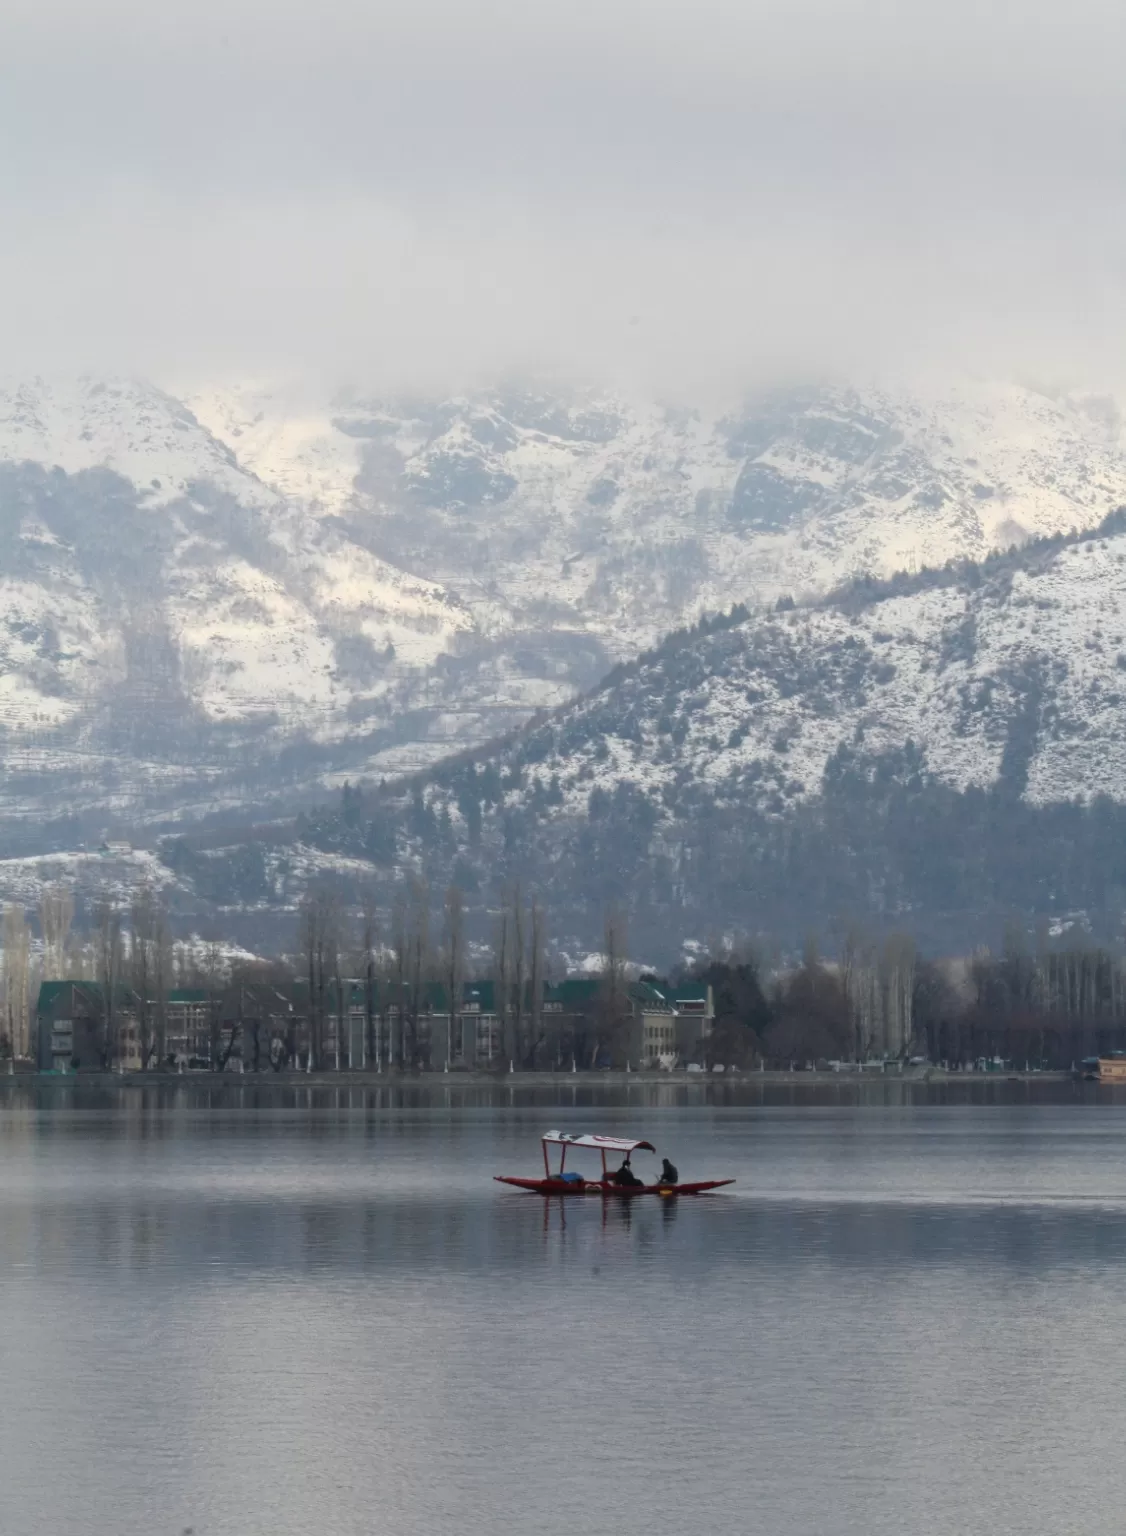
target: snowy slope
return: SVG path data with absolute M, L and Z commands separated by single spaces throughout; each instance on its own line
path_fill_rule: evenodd
M 137 487 L 147 505 L 157 508 L 188 492 L 193 483 L 206 482 L 246 504 L 264 508 L 275 506 L 280 498 L 246 469 L 239 466 L 227 445 L 204 429 L 183 404 L 149 384 L 131 379 L 81 377 L 0 381 L 0 462 L 29 462 L 74 472 L 109 467 Z
M 845 592 L 831 601 L 739 622 L 667 643 L 590 694 L 526 729 L 502 749 L 442 765 L 404 792 L 390 785 L 356 822 L 343 822 L 332 809 L 312 816 L 300 836 L 180 853 L 168 846 L 159 879 L 177 910 L 193 919 L 221 912 L 225 923 L 252 921 L 266 946 L 287 936 L 301 891 L 313 879 L 333 879 L 353 898 L 374 886 L 392 902 L 397 872 L 414 864 L 439 890 L 453 867 L 483 899 L 507 875 L 529 879 L 547 894 L 559 936 L 596 935 L 607 900 L 630 903 L 637 940 L 668 945 L 730 917 L 776 932 L 796 931 L 815 902 L 821 843 L 792 872 L 777 852 L 828 818 L 833 874 L 863 863 L 864 848 L 849 842 L 856 802 L 838 799 L 835 828 L 825 808 L 831 777 L 847 762 L 863 775 L 909 756 L 911 775 L 956 791 L 1007 789 L 1013 801 L 1033 806 L 1126 799 L 1126 524 L 1121 516 L 1105 533 L 1035 547 L 993 562 Z M 93 893 L 150 878 L 144 854 L 124 862 L 92 854 L 0 860 L 0 893 L 30 899 L 45 880 L 64 877 Z M 967 944 L 980 938 L 981 911 L 937 914 L 922 900 L 902 906 L 877 846 L 872 870 L 858 880 L 880 918 Z M 947 820 L 913 866 L 920 880 L 940 861 Z M 988 913 L 990 895 L 971 867 L 958 890 Z M 1112 898 L 1121 853 L 1108 845 L 1099 857 Z M 373 826 L 396 850 L 370 863 Z M 982 810 L 985 826 L 1004 822 L 993 803 Z M 858 883 L 836 879 L 856 903 Z M 822 897 L 821 916 L 842 910 Z M 1055 912 L 1050 888 L 1039 910 Z M 1018 865 L 1021 849 L 1004 851 Z
M 792 936 L 813 910 L 824 923 L 845 911 L 963 944 L 979 942 L 982 921 L 1022 908 L 1021 861 L 1011 807 L 1089 806 L 1110 840 L 1096 844 L 1102 918 L 1115 922 L 1115 892 L 1126 887 L 1125 812 L 1107 822 L 1097 797 L 1126 804 L 1126 518 L 1119 514 L 1094 533 L 1039 543 L 989 562 L 851 586 L 832 598 L 675 637 L 496 750 L 443 763 L 408 786 L 370 792 L 359 817 L 345 820 L 331 804 L 305 818 L 298 840 L 279 828 L 268 844 L 233 839 L 193 850 L 166 845 L 166 886 L 180 913 L 253 917 L 259 934 L 284 930 L 308 880 L 332 878 L 353 898 L 374 885 L 389 904 L 403 869 L 414 866 L 439 890 L 455 869 L 476 903 L 507 877 L 525 879 L 546 893 L 560 935 L 595 935 L 608 901 L 628 906 L 638 942 L 666 945 L 729 921 Z M 1071 844 L 1082 830 L 1070 809 L 1028 900 L 1033 912 L 1075 914 L 1073 891 L 1090 887 L 1090 856 Z M 921 818 L 908 840 L 912 891 L 878 839 L 890 830 L 878 783 L 888 775 L 919 788 L 900 813 Z M 0 891 L 30 891 L 68 859 L 0 861 Z M 974 868 L 978 830 L 1000 837 L 1000 858 L 1015 870 L 1016 895 Z M 144 869 L 111 871 L 97 857 L 69 855 L 84 889 L 144 877 Z M 38 771 L 32 748 L 7 761 L 8 773 Z M 950 842 L 953 868 L 944 912 L 938 875 Z M 154 798 L 168 763 L 145 757 Z M 189 792 L 198 798 L 207 792 L 206 773 L 197 767 Z M 872 809 L 847 776 L 875 785 Z M 960 808 L 947 800 L 982 791 L 990 795 Z
M 282 494 L 319 512 L 336 513 L 350 502 L 363 459 L 363 439 L 352 436 L 336 425 L 332 406 L 298 381 L 285 384 L 242 382 L 224 388 L 212 387 L 188 393 L 185 400 L 195 417 L 235 454 L 239 461 Z
M 167 545 L 159 578 L 168 585 L 168 610 L 186 657 L 215 676 L 247 674 L 229 690 L 200 687 L 193 697 L 208 713 L 225 718 L 280 702 L 333 705 L 332 690 L 312 680 L 333 667 L 333 641 L 340 633 L 361 635 L 381 650 L 392 647 L 415 666 L 431 664 L 452 634 L 470 625 L 462 607 L 436 584 L 403 573 L 309 516 L 302 503 L 289 500 L 250 471 L 177 400 L 147 384 L 133 380 L 39 380 L 0 389 L 0 463 L 58 467 L 70 475 L 108 469 L 135 488 L 137 505 L 152 511 L 155 537 Z M 26 529 L 24 538 L 54 545 L 63 564 L 73 549 L 41 519 Z M 220 504 L 225 497 L 243 514 L 234 518 Z M 335 702 L 346 706 L 353 693 L 344 687 Z M 149 591 L 148 601 L 160 603 L 166 593 Z M 201 657 L 214 635 L 215 655 Z M 271 635 L 277 638 L 277 653 L 269 656 Z
M 192 807 L 200 791 L 228 804 L 232 774 L 247 795 L 246 761 L 252 740 L 267 791 L 273 757 L 288 741 L 332 742 L 394 720 L 437 660 L 475 627 L 467 608 L 439 584 L 405 572 L 351 541 L 343 528 L 263 483 L 178 400 L 135 380 L 39 379 L 0 388 L 0 727 L 5 734 L 8 769 L 0 779 L 0 814 L 41 817 L 98 807 L 105 817 L 143 817 L 152 804 L 173 805 L 178 788 Z M 23 768 L 31 743 L 37 768 Z
M 1016 386 L 978 383 L 922 389 L 815 389 L 762 398 L 724 416 L 642 400 L 508 388 L 450 400 L 385 401 L 271 384 L 201 389 L 182 400 L 138 380 L 37 379 L 0 386 L 0 720 L 9 768 L 0 778 L 0 818 L 74 812 L 124 824 L 253 803 L 295 803 L 346 778 L 409 774 L 554 708 L 682 623 L 739 602 L 766 612 L 780 595 L 818 592 L 859 571 L 887 571 L 968 556 L 1051 530 L 1090 526 L 1126 497 L 1122 423 L 1112 402 L 1050 397 Z
M 434 884 L 456 867 L 467 891 L 487 894 L 514 878 L 542 890 L 567 941 L 593 938 L 608 906 L 625 912 L 638 939 L 660 947 L 730 929 L 799 937 L 806 925 L 858 920 L 901 925 L 940 944 L 979 944 L 1015 912 L 1031 921 L 1089 912 L 1103 933 L 1120 936 L 1126 901 L 1126 511 L 1092 533 L 1040 542 L 984 563 L 854 584 L 825 601 L 745 619 L 727 619 L 670 640 L 495 751 L 448 762 L 404 787 L 390 786 L 370 797 L 366 818 L 349 821 L 328 805 L 304 824 L 304 838 L 331 852 L 375 851 L 371 879 L 393 888 L 394 870 L 412 867 Z
M 317 412 L 287 409 L 285 393 L 207 397 L 205 419 L 264 480 L 305 489 L 319 506 L 337 508 L 358 538 L 401 565 L 447 583 L 492 628 L 541 626 L 596 632 L 612 656 L 627 656 L 697 613 L 823 589 L 862 569 L 879 573 L 967 557 L 1035 535 L 1091 525 L 1126 497 L 1126 444 L 1117 408 L 1105 399 L 1053 398 L 1015 385 L 967 382 L 935 388 L 809 390 L 760 399 L 725 417 L 596 395 L 565 398 L 510 390 L 445 401 L 395 402 L 342 399 Z
M 876 755 L 914 744 L 931 773 L 957 790 L 995 785 L 1016 726 L 1028 732 L 1020 789 L 1033 804 L 1109 795 L 1126 802 L 1126 531 L 1030 554 L 981 583 L 957 579 L 871 602 L 848 600 L 753 619 L 677 646 L 662 647 L 650 659 L 524 736 L 497 765 L 506 773 L 523 764 L 522 782 L 504 796 L 506 809 L 523 809 L 539 784 L 555 781 L 559 792 L 551 817 L 584 816 L 594 789 L 613 793 L 623 782 L 644 793 L 668 820 L 667 804 L 694 784 L 716 805 L 731 804 L 773 816 L 820 794 L 827 763 L 842 747 Z

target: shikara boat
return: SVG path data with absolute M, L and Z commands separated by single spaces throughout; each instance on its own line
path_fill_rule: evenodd
M 607 1153 L 623 1157 L 637 1151 L 655 1152 L 655 1148 L 647 1140 L 585 1134 L 579 1135 L 553 1130 L 541 1137 L 545 1172 L 544 1177 L 495 1176 L 496 1181 L 530 1192 L 548 1196 L 588 1195 L 614 1196 L 629 1198 L 642 1195 L 655 1195 L 668 1198 L 683 1195 L 698 1195 L 734 1183 L 734 1178 L 670 1184 L 652 1183 L 616 1184 L 606 1164 Z M 566 1168 L 567 1153 L 572 1149 L 600 1152 L 601 1156 L 601 1176 L 590 1178 Z M 552 1170 L 549 1147 L 560 1147 L 558 1169 Z

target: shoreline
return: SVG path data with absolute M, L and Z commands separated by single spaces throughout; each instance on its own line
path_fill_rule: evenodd
M 303 1087 L 422 1087 L 453 1086 L 528 1088 L 573 1086 L 625 1088 L 656 1085 L 681 1088 L 777 1086 L 842 1087 L 898 1084 L 920 1086 L 973 1085 L 993 1083 L 1059 1083 L 1084 1081 L 1072 1070 L 953 1072 L 933 1067 L 918 1067 L 902 1071 L 727 1071 L 723 1073 L 672 1071 L 585 1070 L 578 1072 L 531 1071 L 506 1073 L 484 1071 L 416 1072 L 355 1070 L 227 1072 L 82 1072 L 63 1074 L 26 1070 L 0 1074 L 0 1086 L 30 1083 L 112 1085 L 134 1088 L 181 1085 L 225 1087 L 274 1085 L 291 1089 Z

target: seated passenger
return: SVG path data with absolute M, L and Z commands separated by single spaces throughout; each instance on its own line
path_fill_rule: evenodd
M 632 1187 L 641 1186 L 642 1182 L 634 1173 L 631 1167 L 629 1154 L 627 1154 L 620 1168 L 609 1175 L 609 1182 L 621 1187 Z
M 675 1186 L 678 1181 L 678 1170 L 666 1156 L 662 1163 L 662 1169 L 658 1181 L 661 1186 Z

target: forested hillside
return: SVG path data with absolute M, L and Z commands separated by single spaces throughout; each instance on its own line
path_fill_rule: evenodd
M 548 894 L 557 932 L 594 937 L 608 905 L 625 910 L 637 942 L 666 950 L 686 936 L 766 932 L 785 940 L 855 922 L 908 930 L 930 947 L 964 947 L 996 936 L 1006 921 L 1084 922 L 1100 933 L 1119 933 L 1126 904 L 1126 678 L 1126 518 L 1116 513 L 1094 534 L 1048 540 L 987 562 L 847 587 L 823 603 L 751 619 L 734 614 L 674 637 L 572 706 L 540 720 L 492 752 L 467 755 L 404 787 L 355 792 L 302 820 L 301 838 L 326 852 L 370 859 L 387 884 L 408 867 L 440 886 L 454 879 L 484 906 L 502 881 L 518 878 Z

